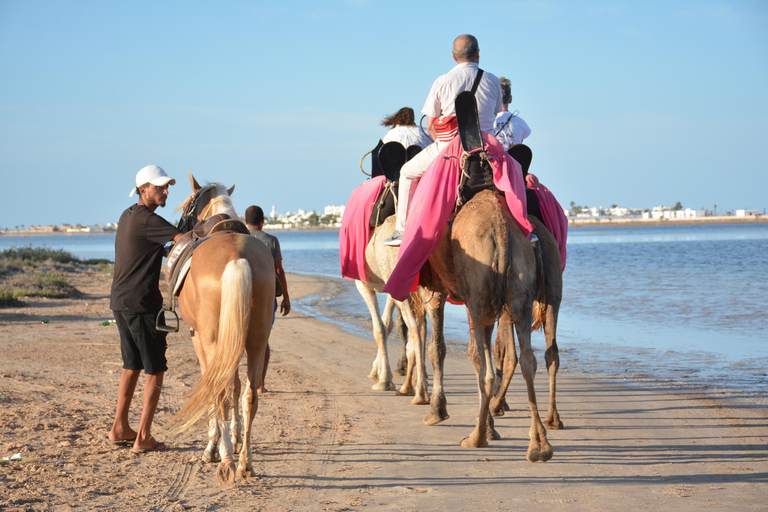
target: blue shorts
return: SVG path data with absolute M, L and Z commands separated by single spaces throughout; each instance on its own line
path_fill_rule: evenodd
M 166 351 L 167 347 L 166 338 L 167 333 L 159 331 L 155 328 L 156 315 L 151 313 L 137 313 L 121 311 L 113 311 L 120 336 L 123 368 L 129 370 L 144 370 L 147 375 L 167 371 Z

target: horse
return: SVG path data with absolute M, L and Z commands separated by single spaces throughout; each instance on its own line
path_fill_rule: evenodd
M 543 301 L 539 300 L 534 301 L 534 318 L 541 320 L 532 326 L 533 331 L 543 326 L 546 340 L 545 360 L 549 378 L 549 408 L 544 422 L 546 427 L 559 430 L 564 428 L 556 406 L 556 376 L 560 365 L 558 344 L 556 338 L 558 314 L 562 298 L 562 264 L 557 242 L 552 234 L 536 216 L 528 215 L 529 219 L 534 226 L 533 234 L 538 237 L 538 245 L 541 253 L 544 288 Z M 506 393 L 515 370 L 518 360 L 514 343 L 514 333 L 512 329 L 512 319 L 504 313 L 498 323 L 497 337 L 494 347 L 496 373 L 501 383 L 499 390 L 492 399 L 490 407 L 493 416 L 504 416 Z
M 421 276 L 430 278 L 422 284 L 442 295 L 446 294 L 466 304 L 470 330 L 470 342 L 468 354 L 476 374 L 480 398 L 479 411 L 474 431 L 460 443 L 462 447 L 486 447 L 488 435 L 493 432 L 490 402 L 494 390 L 495 376 L 491 346 L 491 336 L 495 323 L 504 315 L 508 315 L 514 324 L 520 347 L 520 364 L 527 386 L 532 422 L 529 432 L 530 442 L 527 454 L 528 461 L 547 461 L 553 456 L 553 449 L 546 438 L 546 430 L 540 419 L 533 384 L 536 362 L 530 343 L 534 299 L 544 291 L 537 288 L 540 262 L 531 242 L 513 218 L 501 195 L 492 190 L 482 190 L 475 195 L 454 215 L 453 224 L 445 227 L 435 248 L 429 256 L 430 272 L 421 271 Z
M 240 428 L 236 402 L 241 398 L 243 433 L 236 473 L 241 478 L 252 476 L 252 455 L 250 440 L 253 419 L 258 407 L 257 386 L 271 329 L 276 284 L 273 259 L 267 246 L 249 235 L 237 233 L 220 233 L 202 242 L 193 252 L 190 268 L 178 298 L 180 313 L 189 326 L 193 343 L 203 375 L 189 394 L 189 400 L 172 420 L 179 433 L 206 419 L 208 423 L 209 440 L 202 459 L 208 462 L 216 459 L 216 449 L 221 462 L 216 470 L 219 482 L 232 484 L 236 478 L 233 454 L 239 443 Z M 221 212 L 239 220 L 230 198 L 235 186 L 228 189 L 217 183 L 200 186 L 190 171 L 190 180 L 193 192 L 179 208 L 185 212 L 182 222 L 199 222 Z M 243 352 L 246 356 L 247 369 L 245 389 L 241 397 L 238 368 Z

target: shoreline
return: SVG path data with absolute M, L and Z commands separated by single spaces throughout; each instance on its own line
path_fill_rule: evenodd
M 768 215 L 759 215 L 746 217 L 726 216 L 714 216 L 684 219 L 649 219 L 645 220 L 634 218 L 604 218 L 584 219 L 568 218 L 568 227 L 578 227 L 598 225 L 602 227 L 609 227 L 613 226 L 620 227 L 682 225 L 754 224 L 759 223 L 768 223 Z M 33 236 L 44 235 L 69 236 L 115 234 L 115 231 L 83 232 L 41 231 L 0 230 L 0 236 Z M 270 230 L 276 232 L 297 231 L 313 231 L 336 230 L 340 227 L 319 227 L 281 228 L 274 228 Z M 270 226 L 265 224 L 265 230 L 269 231 Z
M 216 483 L 216 465 L 199 461 L 206 437 L 204 425 L 182 438 L 172 437 L 163 427 L 183 404 L 201 374 L 187 329 L 168 336 L 168 367 L 153 433 L 171 447 L 165 452 L 140 455 L 107 445 L 105 438 L 111 424 L 120 371 L 120 351 L 115 327 L 100 324 L 111 315 L 108 309 L 109 279 L 96 271 L 72 274 L 84 296 L 54 301 L 30 298 L 30 308 L 0 309 L 0 396 L 5 414 L 0 415 L 0 447 L 3 457 L 21 453 L 20 462 L 0 463 L 0 509 L 66 509 L 78 507 L 125 511 L 152 509 L 308 511 L 323 510 L 524 510 L 545 507 L 565 510 L 672 509 L 682 512 L 726 508 L 734 503 L 747 510 L 760 510 L 768 497 L 768 410 L 742 403 L 741 397 L 722 393 L 583 376 L 566 370 L 558 373 L 558 407 L 566 429 L 546 432 L 555 452 L 551 462 L 530 464 L 526 459 L 530 418 L 523 379 L 516 373 L 507 396 L 511 410 L 494 422 L 501 439 L 482 449 L 462 449 L 458 442 L 472 430 L 477 412 L 477 380 L 466 355 L 446 355 L 445 388 L 450 419 L 429 428 L 421 422 L 427 407 L 410 405 L 410 397 L 372 390 L 368 374 L 377 349 L 370 336 L 356 336 L 300 310 L 276 319 L 270 340 L 272 355 L 266 384 L 270 392 L 260 395 L 251 442 L 254 452 L 254 478 L 238 479 L 233 489 Z M 296 302 L 329 295 L 334 284 L 326 278 L 302 274 L 287 274 L 292 297 Z M 548 408 L 546 371 L 541 360 L 535 382 L 541 418 Z M 138 421 L 140 399 L 133 400 L 132 423 Z M 392 343 L 388 354 L 393 365 L 399 354 Z

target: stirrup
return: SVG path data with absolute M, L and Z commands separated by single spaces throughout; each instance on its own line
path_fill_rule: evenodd
M 162 308 L 159 312 L 156 318 L 155 326 L 157 331 L 170 333 L 171 332 L 179 332 L 179 318 L 177 314 L 174 309 L 168 309 Z M 171 312 L 175 318 L 175 326 L 171 325 L 170 327 L 165 321 L 165 312 L 167 311 Z M 163 323 L 161 326 L 160 321 L 162 317 Z

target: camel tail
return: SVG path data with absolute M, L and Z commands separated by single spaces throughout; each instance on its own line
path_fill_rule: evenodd
M 182 432 L 204 420 L 208 421 L 220 411 L 226 402 L 234 405 L 234 379 L 244 350 L 250 318 L 252 291 L 252 272 L 247 260 L 242 258 L 228 262 L 221 278 L 221 302 L 218 335 L 213 355 L 210 359 L 204 374 L 189 394 L 189 401 L 174 418 L 171 423 L 177 432 Z
M 545 290 L 546 286 L 543 261 L 540 246 L 537 245 L 535 253 L 536 255 L 536 295 L 534 301 L 532 313 L 532 331 L 540 330 L 544 325 L 547 306 Z

